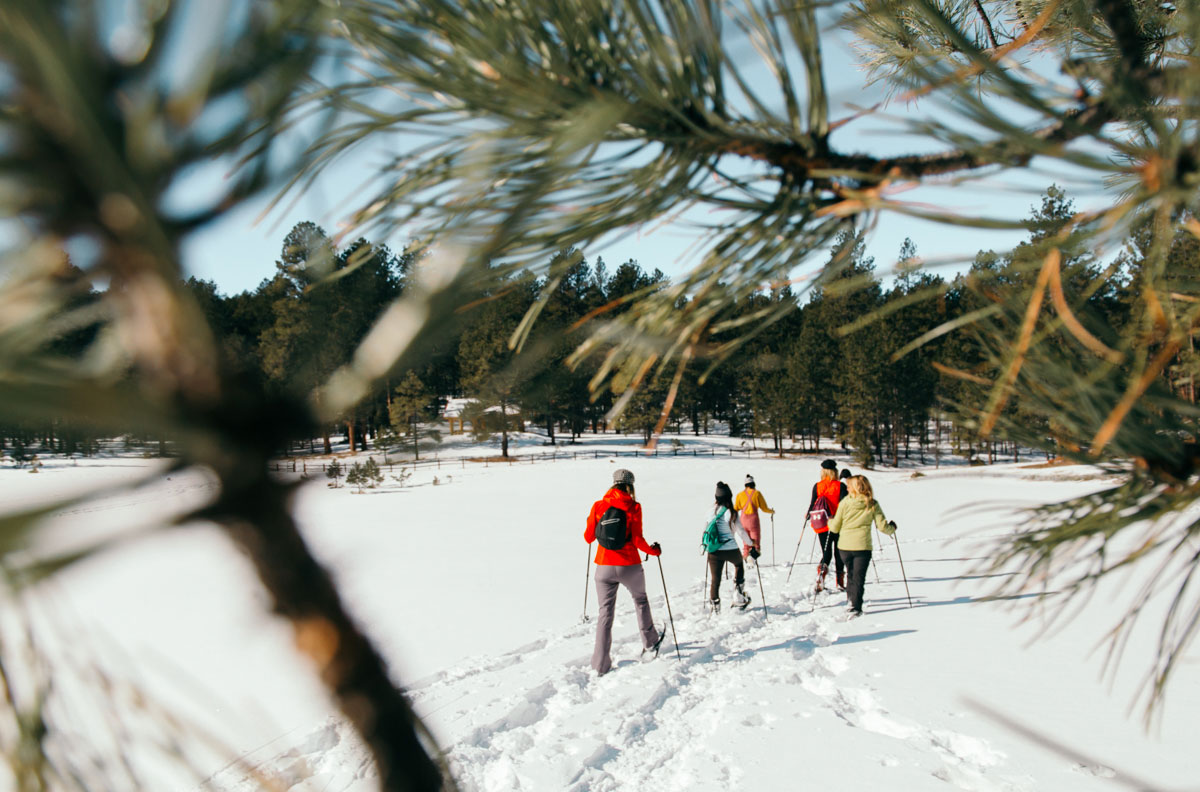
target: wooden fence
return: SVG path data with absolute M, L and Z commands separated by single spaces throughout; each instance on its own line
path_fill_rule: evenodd
M 464 469 L 469 465 L 499 465 L 532 464 L 548 461 L 629 457 L 628 458 L 741 456 L 745 458 L 781 458 L 779 452 L 763 449 L 708 448 L 704 449 L 657 448 L 651 451 L 641 449 L 627 450 L 602 450 L 541 453 L 504 458 L 496 457 L 387 461 L 376 460 L 382 469 L 392 473 L 394 468 L 456 468 Z M 297 473 L 324 472 L 331 463 L 311 461 L 300 458 L 293 458 L 276 461 L 269 468 L 275 472 L 292 472 Z M 802 454 L 816 456 L 830 452 L 815 452 L 785 451 L 785 458 Z M 338 461 L 344 470 L 355 461 L 365 461 L 365 457 Z

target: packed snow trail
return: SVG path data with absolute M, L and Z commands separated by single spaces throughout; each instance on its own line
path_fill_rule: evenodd
M 488 662 L 472 671 L 434 679 L 411 691 L 418 712 L 458 733 L 460 722 L 474 724 L 450 745 L 450 758 L 463 788 L 483 792 L 526 789 L 592 791 L 648 789 L 673 791 L 744 788 L 776 783 L 781 775 L 797 778 L 838 777 L 838 759 L 822 752 L 813 737 L 826 730 L 852 728 L 864 732 L 863 754 L 854 760 L 876 765 L 885 788 L 910 788 L 915 776 L 939 778 L 963 789 L 1030 789 L 1029 781 L 1004 772 L 1003 755 L 976 736 L 924 725 L 889 712 L 885 701 L 870 682 L 884 673 L 846 674 L 879 651 L 870 644 L 889 635 L 871 615 L 846 623 L 843 595 L 822 594 L 813 612 L 809 595 L 781 593 L 764 621 L 761 609 L 708 615 L 702 612 L 700 586 L 686 593 L 693 605 L 674 605 L 683 659 L 677 662 L 672 645 L 654 662 L 639 662 L 640 642 L 635 634 L 614 640 L 614 670 L 600 678 L 588 667 L 593 627 L 582 623 L 561 635 Z M 656 615 L 666 616 L 661 597 L 654 604 Z M 745 733 L 754 734 L 747 751 Z
M 699 584 L 674 609 L 682 660 L 678 662 L 669 636 L 659 659 L 642 662 L 637 634 L 614 635 L 614 671 L 600 678 L 588 667 L 594 625 L 582 623 L 518 649 L 435 675 L 410 688 L 415 710 L 440 733 L 455 735 L 445 745 L 458 783 L 467 791 L 550 790 L 589 792 L 648 789 L 676 792 L 777 787 L 781 778 L 847 780 L 894 789 L 918 789 L 946 781 L 952 788 L 976 790 L 1026 790 L 1038 787 L 1005 765 L 1005 755 L 980 737 L 892 713 L 877 686 L 887 673 L 872 662 L 881 652 L 873 643 L 912 631 L 885 629 L 886 623 L 872 614 L 847 622 L 844 595 L 828 591 L 814 598 L 808 593 L 781 593 L 764 621 L 761 609 L 706 614 Z M 307 790 L 318 780 L 334 782 L 329 753 L 345 752 L 345 768 L 363 769 L 364 756 L 353 737 L 329 724 L 308 737 L 302 745 L 266 763 L 297 783 L 309 771 Z M 861 732 L 855 757 L 837 757 L 829 752 L 829 733 L 849 730 Z M 618 624 L 632 625 L 632 614 L 618 610 Z M 656 616 L 667 617 L 660 597 L 654 603 Z M 782 581 L 782 567 L 765 573 Z M 371 774 L 354 773 L 354 780 L 370 781 Z

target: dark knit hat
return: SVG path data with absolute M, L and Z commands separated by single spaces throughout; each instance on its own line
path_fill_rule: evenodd
M 745 485 L 749 487 L 755 487 L 755 481 L 753 477 L 748 474 L 745 478 Z
M 716 486 L 715 493 L 716 499 L 721 500 L 727 498 L 732 499 L 732 492 L 730 488 L 726 483 L 719 481 Z
M 624 469 L 618 469 L 613 472 L 613 484 L 634 484 L 634 476 L 631 471 Z
M 837 471 L 838 469 L 837 463 L 832 459 L 826 459 L 820 464 L 821 468 L 830 470 Z
M 847 468 L 843 468 L 840 473 L 839 478 L 842 479 L 847 479 L 852 476 L 852 472 Z

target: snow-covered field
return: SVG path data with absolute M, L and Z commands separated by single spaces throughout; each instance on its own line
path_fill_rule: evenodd
M 1147 614 L 1113 679 L 1102 678 L 1103 634 L 1115 624 L 1137 579 L 1115 580 L 1077 614 L 1037 640 L 1038 622 L 1018 623 L 1031 602 L 981 602 L 998 580 L 978 574 L 988 542 L 1013 530 L 1016 507 L 1066 498 L 1104 485 L 1094 470 L 1010 465 L 877 470 L 870 474 L 881 506 L 896 521 L 913 607 L 909 608 L 895 544 L 886 539 L 868 576 L 865 617 L 845 622 L 843 598 L 829 593 L 811 602 L 810 532 L 805 534 L 791 583 L 785 581 L 819 459 L 718 458 L 584 459 L 509 466 L 471 464 L 418 469 L 403 489 L 393 482 L 360 495 L 315 480 L 298 490 L 297 514 L 316 553 L 336 574 L 351 608 L 381 648 L 448 756 L 464 790 L 731 790 L 744 789 L 1011 790 L 1200 789 L 1200 756 L 1193 743 L 1200 721 L 1200 646 L 1181 664 L 1158 728 L 1147 734 L 1131 702 L 1152 655 L 1158 609 Z M 129 681 L 215 736 L 221 746 L 196 760 L 202 783 L 164 782 L 162 789 L 251 790 L 272 774 L 282 788 L 336 791 L 374 789 L 369 761 L 291 645 L 289 629 L 269 616 L 250 565 L 211 526 L 187 525 L 137 539 L 62 574 L 25 601 L 44 649 L 99 661 L 112 679 Z M 613 672 L 600 679 L 588 668 L 594 626 L 580 621 L 585 605 L 596 614 L 582 533 L 588 508 L 605 490 L 616 466 L 634 470 L 648 539 L 663 544 L 662 573 L 653 558 L 645 568 L 655 619 L 666 623 L 663 577 L 675 622 L 660 659 L 641 664 L 631 602 L 623 591 L 618 599 Z M 749 572 L 750 610 L 709 616 L 702 604 L 704 572 L 698 537 L 718 478 L 737 488 L 750 472 L 778 516 L 765 526 L 764 615 L 756 575 Z M 203 502 L 213 489 L 205 475 L 191 472 L 64 510 L 40 542 L 57 546 L 147 526 Z M 116 458 L 72 463 L 51 459 L 39 474 L 0 468 L 0 496 L 10 510 L 89 487 L 126 482 L 160 464 L 152 460 Z

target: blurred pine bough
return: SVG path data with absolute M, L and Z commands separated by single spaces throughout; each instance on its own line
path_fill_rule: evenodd
M 224 15 L 199 1 L 7 0 L 0 8 L 0 210 L 10 232 L 0 290 L 0 409 L 17 416 L 70 415 L 104 431 L 136 424 L 177 439 L 181 464 L 209 467 L 222 485 L 215 501 L 195 516 L 219 523 L 253 560 L 273 602 L 378 761 L 384 789 L 437 789 L 445 774 L 370 642 L 347 620 L 335 587 L 305 549 L 288 510 L 286 488 L 266 476 L 266 461 L 283 443 L 351 407 L 376 380 L 417 360 L 442 321 L 481 280 L 547 259 L 550 253 L 677 215 L 699 226 L 709 244 L 694 269 L 665 288 L 634 295 L 629 310 L 600 320 L 574 357 L 605 356 L 592 386 L 618 392 L 617 410 L 653 382 L 665 384 L 664 423 L 684 366 L 704 359 L 716 365 L 789 307 L 779 300 L 734 327 L 717 321 L 728 306 L 765 287 L 825 288 L 844 262 L 810 266 L 840 233 L 869 227 L 883 211 L 984 228 L 1017 226 L 1016 219 L 973 217 L 900 201 L 898 188 L 953 175 L 960 191 L 987 175 L 1054 162 L 1111 187 L 1106 207 L 1077 214 L 999 278 L 978 277 L 980 305 L 959 327 L 975 356 L 972 366 L 943 372 L 963 382 L 958 408 L 976 415 L 981 436 L 1002 436 L 1110 468 L 1125 479 L 1119 487 L 1042 513 L 1042 522 L 999 550 L 997 564 L 1026 566 L 1014 589 L 1037 588 L 1062 569 L 1069 589 L 1083 590 L 1109 571 L 1147 558 L 1168 560 L 1151 585 L 1174 591 L 1149 689 L 1154 702 L 1200 623 L 1200 598 L 1188 585 L 1200 559 L 1185 509 L 1196 501 L 1196 407 L 1170 379 L 1188 377 L 1200 293 L 1171 253 L 1200 227 L 1195 215 L 1199 10 L 1192 4 L 1129 0 L 860 0 L 855 3 L 483 0 L 433 0 L 230 3 Z M 226 368 L 199 311 L 182 287 L 178 243 L 189 232 L 281 182 L 299 190 L 347 149 L 375 135 L 398 133 L 408 142 L 351 219 L 380 236 L 401 228 L 433 245 L 416 286 L 385 314 L 354 357 L 303 403 L 265 392 Z M 834 133 L 872 110 L 844 111 L 827 95 L 824 53 L 834 22 L 854 36 L 870 75 L 900 99 L 937 102 L 938 110 L 910 126 L 937 153 L 877 157 L 838 150 Z M 1135 304 L 1127 327 L 1098 327 L 1082 308 L 1088 296 L 1120 276 L 1134 278 Z M 193 168 L 242 163 L 220 194 L 182 211 L 170 193 Z M 1129 267 L 1070 270 L 1063 263 L 1071 245 L 1108 250 L 1131 239 Z M 6 516 L 1 537 L 8 557 L 27 544 L 39 513 Z M 44 558 L 13 575 L 14 584 L 49 574 L 74 558 Z M 53 339 L 91 327 L 95 334 L 76 355 L 54 350 Z M 80 278 L 109 284 L 98 301 L 76 301 Z M 537 303 L 510 343 L 520 347 L 537 315 Z M 1145 532 L 1130 552 L 1112 538 L 1127 531 Z M 76 275 L 64 266 L 65 250 L 81 251 Z M 59 788 L 35 773 L 27 788 Z M 1134 592 L 1132 616 L 1150 593 Z

